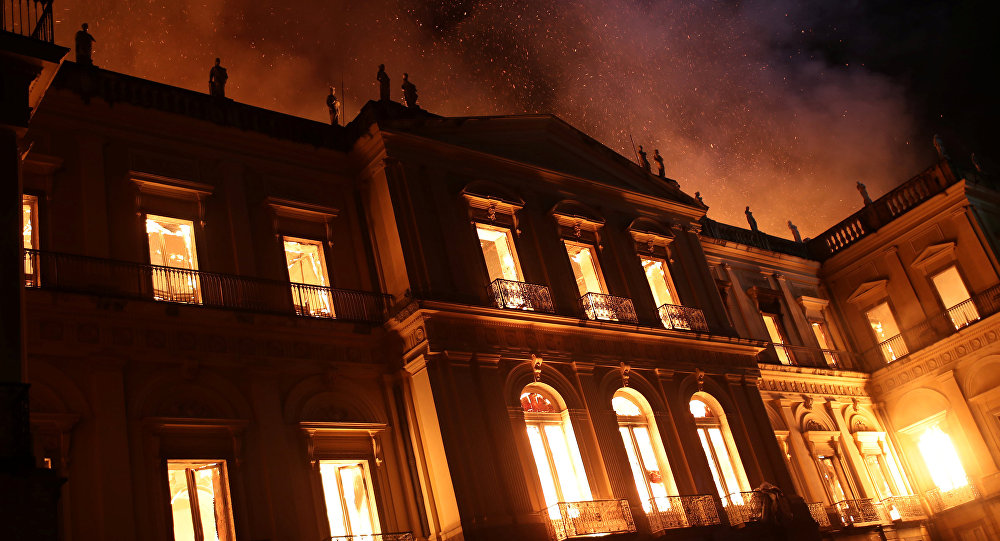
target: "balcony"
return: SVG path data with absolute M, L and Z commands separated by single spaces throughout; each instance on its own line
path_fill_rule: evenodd
M 392 296 L 377 293 L 338 289 L 231 275 L 32 250 L 25 250 L 26 286 L 46 289 L 102 295 L 128 299 L 151 300 L 266 313 L 287 314 L 380 324 L 384 322 L 386 313 L 392 302 Z
M 490 284 L 489 289 L 496 303 L 499 308 L 512 309 L 550 313 L 555 313 L 554 305 L 549 288 L 545 286 L 502 279 L 497 279 Z
M 716 525 L 720 524 L 715 498 L 711 495 L 692 495 L 690 496 L 675 496 L 652 498 L 649 502 L 649 510 L 647 514 L 652 532 L 656 533 L 669 529 Z
M 874 499 L 868 498 L 863 499 L 845 500 L 837 503 L 835 507 L 844 525 L 860 526 L 864 526 L 883 523 L 887 521 L 882 505 Z
M 881 504 L 884 510 L 886 517 L 891 521 L 899 520 L 906 521 L 921 520 L 927 518 L 920 497 L 916 495 L 904 495 L 902 496 L 893 496 L 882 500 Z
M 704 332 L 708 332 L 708 325 L 703 312 L 699 309 L 669 304 L 664 304 L 658 308 L 658 312 L 665 328 L 670 329 Z
M 637 531 L 626 499 L 616 500 L 581 501 L 577 502 L 559 502 L 547 508 L 550 539 L 557 541 L 585 536 L 595 536 L 633 532 Z
M 764 499 L 768 496 L 756 491 L 746 491 L 727 495 L 723 502 L 727 517 L 731 526 L 762 520 L 764 509 Z
M 335 536 L 326 538 L 322 541 L 414 541 L 414 535 L 410 532 L 400 532 L 398 533 L 361 534 L 342 536 Z
M 758 362 L 770 364 L 776 364 L 802 366 L 817 368 L 830 368 L 835 369 L 849 367 L 852 357 L 849 352 L 783 344 L 768 343 L 767 348 L 758 354 Z
M 600 320 L 636 324 L 638 321 L 632 301 L 626 298 L 590 292 L 580 298 L 581 307 L 586 318 L 592 320 Z
M 42 41 L 53 43 L 54 39 L 52 8 L 52 0 L 2 0 L 0 7 L 0 30 Z
M 977 490 L 971 483 L 964 486 L 955 488 L 951 490 L 943 491 L 937 488 L 927 491 L 925 495 L 932 513 L 939 513 L 954 507 L 976 500 L 980 496 Z
M 819 502 L 815 502 L 811 503 L 807 503 L 807 507 L 810 514 L 814 521 L 818 524 L 820 528 L 830 528 L 831 526 L 830 516 L 825 505 Z
M 868 364 L 873 369 L 904 358 L 913 352 L 918 351 L 954 334 L 958 331 L 1000 312 L 1000 283 L 974 295 L 964 302 L 929 317 L 916 325 L 903 330 L 899 334 L 881 342 L 876 346 L 864 352 L 862 356 Z

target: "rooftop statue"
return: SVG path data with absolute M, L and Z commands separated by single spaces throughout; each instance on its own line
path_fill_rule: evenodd
M 757 223 L 750 210 L 750 206 L 747 206 L 745 212 L 748 223 L 750 227 L 753 232 L 759 232 Z
M 866 206 L 872 204 L 872 200 L 869 195 L 866 188 L 865 184 L 864 184 L 859 181 L 857 183 L 857 189 L 862 196 Z
M 936 150 L 938 154 L 939 159 L 942 160 L 948 159 L 950 158 L 944 146 L 943 138 L 939 135 L 935 134 L 933 138 L 933 143 Z
M 331 86 L 330 88 L 330 92 L 326 99 L 326 104 L 328 108 L 330 117 L 330 125 L 339 125 L 339 113 L 340 103 L 335 94 L 335 88 Z
M 639 161 L 640 166 L 647 172 L 650 172 L 650 164 L 647 158 L 647 153 L 643 149 L 642 145 L 639 145 L 638 149 Z
M 209 84 L 210 95 L 217 97 L 225 97 L 225 86 L 228 79 L 227 68 L 221 67 L 219 58 L 215 58 L 215 65 L 210 69 Z
M 788 227 L 791 231 L 793 235 L 795 242 L 802 243 L 802 238 L 799 231 L 797 226 L 795 226 L 789 219 L 787 222 Z
M 403 99 L 405 107 L 414 108 L 419 108 L 417 101 L 418 98 L 416 86 L 408 80 L 408 73 L 403 73 L 403 82 L 401 86 L 403 93 Z
M 376 78 L 379 84 L 379 100 L 385 102 L 390 100 L 390 79 L 385 70 L 384 64 L 380 64 L 376 76 Z
M 660 178 L 663 179 L 665 178 L 665 174 L 664 161 L 658 150 L 659 149 L 654 149 L 654 154 L 653 159 L 657 164 L 658 171 L 657 173 Z
M 703 205 L 705 205 L 702 195 L 701 196 L 700 191 L 696 191 L 695 193 L 695 197 L 698 201 L 700 203 Z
M 97 41 L 88 31 L 88 23 L 83 23 L 80 30 L 76 32 L 75 39 L 76 62 L 82 65 L 93 66 L 92 51 L 92 44 Z

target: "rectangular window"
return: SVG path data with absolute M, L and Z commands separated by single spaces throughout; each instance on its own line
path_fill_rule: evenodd
M 318 241 L 288 237 L 282 237 L 287 270 L 292 290 L 293 301 L 298 314 L 319 317 L 335 317 L 327 270 L 323 244 Z
M 883 463 L 883 458 L 879 455 L 870 454 L 864 456 L 864 460 L 871 479 L 879 495 L 880 500 L 893 496 L 894 494 L 889 482 Z
M 209 461 L 167 460 L 167 470 L 174 537 L 174 541 L 231 541 L 235 540 L 229 494 L 227 474 L 225 461 L 219 460 Z
M 833 347 L 831 342 L 829 339 L 825 323 L 821 322 L 811 322 L 811 327 L 815 337 L 820 347 L 823 351 L 824 358 L 830 367 L 836 367 L 838 359 L 833 351 Z
M 23 246 L 24 250 L 37 250 L 39 245 L 38 240 L 37 217 L 37 197 L 25 194 L 22 197 L 22 224 Z M 25 285 L 31 287 L 38 286 L 38 281 L 37 269 L 38 269 L 37 255 L 32 253 L 26 252 L 24 256 L 24 271 Z
M 319 467 L 331 536 L 363 536 L 381 533 L 367 461 L 344 461 L 320 460 Z
M 481 248 L 488 272 L 489 283 L 499 279 L 519 282 L 523 281 L 510 229 L 482 224 L 475 224 Z
M 579 292 L 581 297 L 591 292 L 605 294 L 606 292 L 598 261 L 594 252 L 593 246 L 564 240 L 565 247 L 572 266 Z
M 657 307 L 667 304 L 672 305 L 680 305 L 676 291 L 670 275 L 669 270 L 665 261 L 661 259 L 642 256 L 640 259 Z
M 827 490 L 828 495 L 831 499 L 831 505 L 848 499 L 844 490 L 839 469 L 836 463 L 834 457 L 826 456 L 817 456 L 817 462 L 821 477 Z
M 154 299 L 176 302 L 201 303 L 201 295 L 193 221 L 151 215 L 147 215 L 146 224 L 150 263 L 153 267 L 152 272 Z
M 782 328 L 777 316 L 770 314 L 762 313 L 762 317 L 769 336 L 773 344 L 778 358 L 781 363 L 787 365 L 792 365 L 792 360 L 791 354 L 784 345 L 786 342 Z
M 944 305 L 955 328 L 959 329 L 979 319 L 980 316 L 959 273 L 955 266 L 951 266 L 932 277 L 932 281 Z
M 887 362 L 891 362 L 908 354 L 908 350 L 900 334 L 899 329 L 887 302 L 883 302 L 866 312 L 866 316 L 872 328 L 884 358 Z

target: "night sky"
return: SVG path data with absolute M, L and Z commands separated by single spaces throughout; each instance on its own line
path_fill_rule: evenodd
M 325 122 L 325 97 L 331 84 L 345 100 L 348 120 L 378 92 L 374 78 L 378 63 L 385 63 L 392 79 L 393 99 L 401 100 L 400 84 L 404 70 L 418 87 L 421 107 L 441 115 L 553 113 L 626 156 L 634 159 L 629 134 L 649 151 L 659 148 L 668 172 L 690 194 L 700 190 L 714 219 L 746 226 L 742 208 L 749 204 L 763 231 L 789 238 L 785 220 L 796 222 L 805 237 L 815 235 L 862 206 L 854 182 L 863 181 L 875 198 L 934 162 L 932 134 L 941 133 L 952 156 L 966 161 L 969 153 L 996 158 L 998 114 L 988 73 L 996 67 L 985 2 L 922 2 L 841 0 L 834 2 L 749 1 L 565 0 L 434 1 L 396 0 L 279 2 L 260 0 L 55 0 L 57 42 L 69 46 L 81 22 L 88 22 L 96 39 L 94 61 L 101 67 L 207 93 L 208 71 L 217 55 L 229 72 L 227 95 L 239 101 Z

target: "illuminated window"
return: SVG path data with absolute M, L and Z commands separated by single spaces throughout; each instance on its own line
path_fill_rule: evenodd
M 790 351 L 784 346 L 786 342 L 781 324 L 776 315 L 762 313 L 762 317 L 766 328 L 779 360 L 783 364 L 788 365 L 792 364 L 792 359 Z
M 560 402 L 555 395 L 540 385 L 532 384 L 525 388 L 521 396 L 521 400 L 529 440 L 546 504 L 550 509 L 551 518 L 556 519 L 560 518 L 558 510 L 552 506 L 558 502 L 589 501 L 592 497 L 579 449 L 568 413 L 559 406 Z
M 844 489 L 843 476 L 840 462 L 835 456 L 825 456 L 821 455 L 816 457 L 816 460 L 820 475 L 824 483 L 824 487 L 832 504 L 849 499 Z
M 283 237 L 283 243 L 287 270 L 292 290 L 293 301 L 298 314 L 323 317 L 335 317 L 334 309 L 330 290 L 323 244 L 318 241 L 288 237 Z
M 656 508 L 660 510 L 670 509 L 670 501 L 666 496 L 677 493 L 668 463 L 653 420 L 644 404 L 640 405 L 641 398 L 624 389 L 616 392 L 612 400 L 612 406 L 616 413 L 620 432 L 624 444 L 638 492 L 644 509 L 647 513 L 653 509 L 652 502 L 656 499 Z
M 883 302 L 866 312 L 866 316 L 872 328 L 881 351 L 886 362 L 891 362 L 908 354 L 908 350 L 901 336 L 895 319 L 887 303 Z
M 897 490 L 894 489 L 891 482 L 891 477 L 888 473 L 884 459 L 881 455 L 873 454 L 864 455 L 864 461 L 871 480 L 878 493 L 879 499 L 884 499 L 895 495 L 899 495 Z
M 481 248 L 488 272 L 488 276 L 491 283 L 498 279 L 514 281 L 523 281 L 510 229 L 480 224 L 475 224 Z
M 833 350 L 832 344 L 828 336 L 826 326 L 824 322 L 813 321 L 810 325 L 816 339 L 820 347 L 823 351 L 824 358 L 829 366 L 833 367 L 837 367 L 837 357 Z
M 951 266 L 932 277 L 932 281 L 947 311 L 954 326 L 958 329 L 978 320 L 980 316 L 958 271 L 955 266 Z
M 564 240 L 567 252 L 581 297 L 591 292 L 605 294 L 606 292 L 598 261 L 595 255 L 593 246 Z
M 667 304 L 672 305 L 681 305 L 678 297 L 665 260 L 643 256 L 640 259 L 657 307 Z
M 231 541 L 235 539 L 234 535 L 225 460 L 208 461 L 167 460 L 167 470 L 174 537 L 174 541 Z
M 177 302 L 200 303 L 201 297 L 199 276 L 197 272 L 198 266 L 193 225 L 191 221 L 159 216 L 147 215 L 146 224 L 150 262 L 153 267 L 152 272 L 154 299 Z
M 380 533 L 379 523 L 367 461 L 344 461 L 320 460 L 319 467 L 330 531 L 330 535 L 335 538 L 342 536 L 362 536 Z
M 935 485 L 942 491 L 946 491 L 969 485 L 964 468 L 949 435 L 938 426 L 933 426 L 924 431 L 920 436 L 918 442 L 919 450 Z
M 707 402 L 710 398 L 702 393 L 697 393 L 689 404 L 690 410 L 695 419 L 697 432 L 710 467 L 711 472 L 720 496 L 725 506 L 731 503 L 744 504 L 741 493 L 749 490 L 749 485 L 741 464 L 740 459 L 724 416 L 718 407 Z
M 37 197 L 26 194 L 22 196 L 22 224 L 23 246 L 24 250 L 38 250 L 38 239 L 37 216 Z M 25 285 L 32 287 L 38 285 L 37 264 L 37 255 L 25 252 L 24 261 L 24 271 Z

